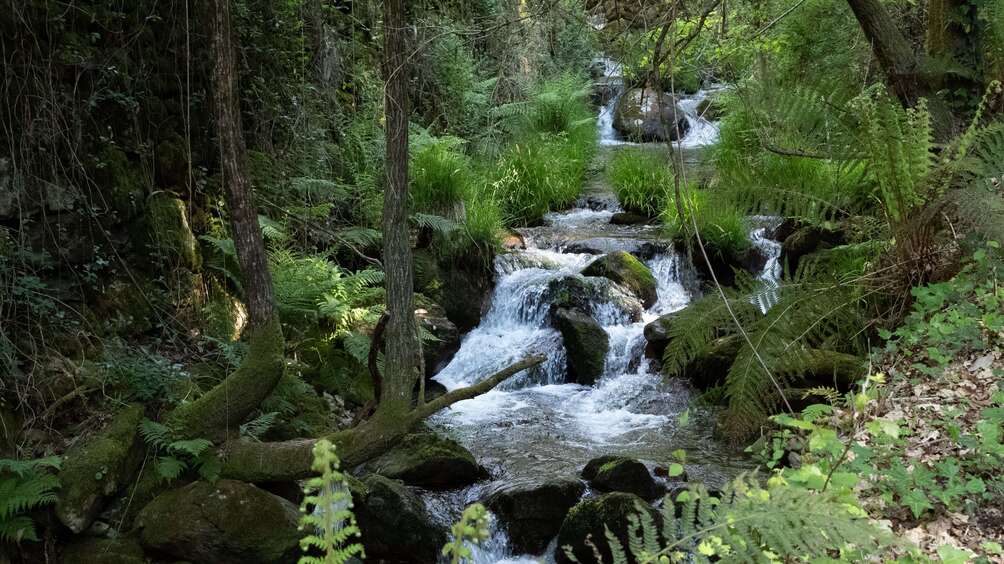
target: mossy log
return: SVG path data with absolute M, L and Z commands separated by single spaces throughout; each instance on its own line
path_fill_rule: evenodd
M 389 449 L 411 431 L 415 425 L 440 410 L 460 401 L 483 394 L 515 374 L 542 363 L 546 358 L 541 355 L 533 355 L 502 370 L 474 385 L 449 392 L 404 414 L 390 415 L 379 412 L 372 418 L 351 429 L 340 431 L 325 437 L 335 445 L 343 467 L 353 467 L 371 460 Z M 311 475 L 312 450 L 315 442 L 312 438 L 289 441 L 264 443 L 242 440 L 230 440 L 221 449 L 220 454 L 223 462 L 222 473 L 224 477 L 250 482 L 265 482 L 303 479 Z

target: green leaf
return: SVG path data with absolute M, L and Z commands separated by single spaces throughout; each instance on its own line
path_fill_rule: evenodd
M 667 473 L 668 477 L 676 477 L 681 476 L 684 472 L 684 468 L 682 464 L 676 463 L 670 463 Z
M 937 548 L 937 552 L 941 560 L 945 564 L 964 564 L 970 560 L 975 554 L 967 549 L 961 549 L 945 543 Z

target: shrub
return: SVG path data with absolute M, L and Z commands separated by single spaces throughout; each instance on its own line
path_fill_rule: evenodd
M 651 216 L 657 215 L 663 210 L 672 190 L 673 182 L 672 173 L 663 157 L 649 150 L 632 148 L 619 150 L 613 157 L 607 169 L 607 175 L 622 207 L 631 211 Z

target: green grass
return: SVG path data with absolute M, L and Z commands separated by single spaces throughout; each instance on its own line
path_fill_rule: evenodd
M 607 168 L 607 176 L 622 207 L 630 211 L 654 217 L 663 211 L 673 188 L 673 176 L 668 164 L 662 156 L 645 149 L 629 148 L 619 150 L 612 158 Z
M 411 159 L 411 196 L 415 210 L 445 214 L 456 204 L 463 200 L 467 194 L 471 174 L 468 159 L 459 149 L 457 141 L 453 138 L 432 138 L 415 147 Z
M 682 206 L 684 214 L 693 214 L 699 231 L 706 245 L 723 254 L 738 252 L 748 248 L 749 243 L 744 215 L 724 193 L 708 189 L 703 190 L 688 186 L 682 190 L 685 200 Z M 693 225 L 689 215 L 681 223 L 675 198 L 669 197 L 666 202 L 664 216 L 666 227 L 676 238 L 692 231 Z

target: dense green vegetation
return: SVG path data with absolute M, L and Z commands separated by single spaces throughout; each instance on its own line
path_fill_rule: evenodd
M 721 442 L 742 446 L 758 468 L 715 487 L 686 480 L 687 453 L 678 449 L 663 476 L 671 487 L 658 511 L 632 492 L 599 490 L 581 504 L 582 482 L 546 485 L 572 501 L 539 510 L 558 514 L 544 541 L 566 538 L 571 559 L 584 559 L 584 529 L 594 532 L 589 553 L 616 562 L 898 561 L 990 562 L 1004 557 L 1000 508 L 1004 495 L 1004 292 L 1000 284 L 1004 228 L 1004 2 L 997 0 L 767 0 L 651 2 L 508 0 L 390 2 L 373 0 L 9 1 L 0 12 L 4 61 L 0 120 L 0 562 L 190 561 L 344 562 L 368 552 L 370 559 L 466 562 L 502 525 L 479 503 L 468 508 L 449 532 L 429 518 L 415 488 L 464 488 L 490 475 L 466 448 L 423 425 L 423 419 L 546 360 L 533 354 L 469 387 L 447 390 L 429 378 L 480 321 L 495 278 L 496 256 L 527 244 L 519 231 L 604 190 L 697 278 L 688 307 L 660 318 L 648 352 L 667 378 L 684 378 L 698 391 L 701 416 Z M 694 149 L 663 143 L 611 148 L 598 144 L 597 109 L 612 95 L 596 61 L 603 54 L 622 64 L 624 87 L 682 95 L 711 90 L 698 112 L 721 127 L 717 143 Z M 623 289 L 635 320 L 658 299 L 655 275 L 631 251 L 609 250 L 581 273 Z M 749 241 L 752 224 L 771 217 L 765 236 L 780 245 L 780 275 L 763 277 L 764 252 Z M 569 285 L 550 309 L 605 338 L 594 312 L 556 311 L 583 298 Z M 600 337 L 588 351 L 601 375 L 609 343 Z M 376 472 L 365 465 L 388 452 L 395 459 Z M 651 481 L 650 467 L 625 464 Z M 259 295 L 273 316 L 260 319 Z M 381 221 L 396 209 L 402 222 Z

